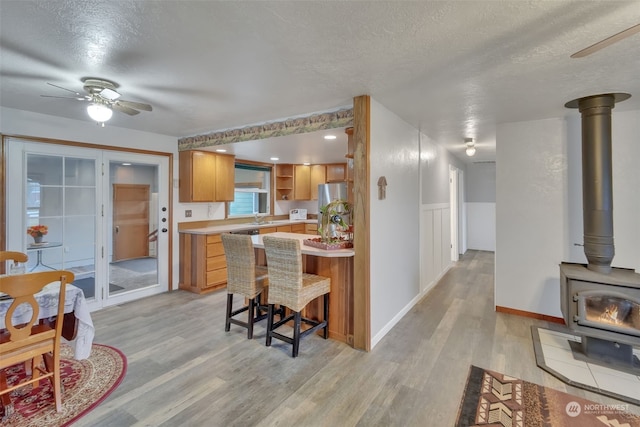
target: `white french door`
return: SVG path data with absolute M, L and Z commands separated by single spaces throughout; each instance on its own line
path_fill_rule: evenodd
M 74 285 L 83 289 L 91 310 L 121 303 L 168 290 L 168 236 L 160 230 L 168 228 L 166 221 L 168 210 L 168 159 L 164 157 L 25 141 L 20 139 L 8 139 L 7 144 L 7 171 L 6 184 L 7 206 L 7 249 L 25 252 L 29 255 L 27 271 L 41 271 L 49 269 L 68 269 L 75 273 Z M 139 233 L 136 244 L 147 249 L 142 256 L 122 260 L 120 264 L 114 262 L 113 241 L 114 188 L 144 188 L 148 199 L 139 201 L 131 208 L 136 212 L 143 208 L 145 233 Z M 26 231 L 31 226 L 46 226 L 46 234 L 38 241 Z M 152 232 L 163 224 L 157 234 Z M 125 211 L 125 222 L 130 215 Z
M 104 153 L 103 159 L 105 179 L 103 179 L 104 209 L 106 219 L 103 232 L 106 240 L 105 252 L 108 268 L 106 275 L 108 283 L 102 287 L 105 297 L 104 306 L 118 304 L 168 290 L 168 161 L 167 157 L 111 151 Z

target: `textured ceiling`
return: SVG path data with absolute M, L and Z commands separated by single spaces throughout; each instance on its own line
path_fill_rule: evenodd
M 564 103 L 577 97 L 613 91 L 629 92 L 633 96 L 615 109 L 640 109 L 640 33 L 585 58 L 569 59 L 570 54 L 640 22 L 639 2 L 597 1 L 277 1 L 96 1 L 78 0 L 14 1 L 0 0 L 0 106 L 89 121 L 83 103 L 71 100 L 44 98 L 40 94 L 66 96 L 67 92 L 47 85 L 47 81 L 82 93 L 81 77 L 101 77 L 118 82 L 123 99 L 153 104 L 154 110 L 131 117 L 117 112 L 108 125 L 182 137 L 349 106 L 354 96 L 367 94 L 463 159 L 463 138 L 472 136 L 478 144 L 477 161 L 495 158 L 495 124 L 578 114 L 563 107 Z

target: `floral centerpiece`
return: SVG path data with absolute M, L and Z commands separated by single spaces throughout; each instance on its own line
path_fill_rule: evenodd
M 351 206 L 346 200 L 335 200 L 320 208 L 321 220 L 321 224 L 318 231 L 321 236 L 320 238 L 303 240 L 305 245 L 317 247 L 328 250 L 335 249 L 343 249 L 353 247 L 352 239 L 353 227 L 345 219 L 351 217 Z
M 27 234 L 34 238 L 34 243 L 38 243 L 42 242 L 42 237 L 48 233 L 48 226 L 44 225 L 35 225 L 27 228 Z

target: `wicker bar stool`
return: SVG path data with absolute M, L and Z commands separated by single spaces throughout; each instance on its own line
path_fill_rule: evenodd
M 307 273 L 303 273 L 301 248 L 299 240 L 273 237 L 266 235 L 263 239 L 266 254 L 269 276 L 268 315 L 266 345 L 270 347 L 273 337 L 293 345 L 292 346 L 292 357 L 298 357 L 300 339 L 323 327 L 323 338 L 328 338 L 328 326 L 330 278 Z M 301 312 L 307 304 L 319 296 L 324 296 L 324 318 L 321 322 L 301 317 Z M 275 304 L 289 308 L 293 312 L 274 324 Z M 292 319 L 294 319 L 293 338 L 279 333 L 275 330 Z M 301 322 L 312 326 L 301 332 Z
M 256 266 L 255 261 L 255 255 L 251 237 L 246 235 L 223 233 L 221 237 L 225 254 L 227 269 L 227 302 L 225 324 L 225 331 L 229 332 L 231 323 L 247 328 L 247 338 L 252 340 L 254 323 L 266 318 L 266 306 L 262 305 L 260 299 L 263 289 L 268 286 L 268 272 L 266 267 Z M 241 294 L 249 300 L 247 305 L 233 311 L 233 294 Z M 247 322 L 232 318 L 242 312 L 248 312 Z

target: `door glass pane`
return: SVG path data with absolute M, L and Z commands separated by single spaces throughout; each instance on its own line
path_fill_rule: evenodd
M 28 271 L 45 271 L 51 269 L 65 269 L 73 271 L 75 275 L 74 285 L 80 287 L 88 299 L 95 297 L 95 252 L 96 230 L 96 160 L 52 155 L 47 155 L 27 153 L 26 222 L 28 228 L 27 239 L 27 250 L 29 257 L 27 267 Z
M 109 295 L 140 289 L 158 284 L 157 253 L 158 211 L 157 201 L 158 189 L 158 169 L 156 165 L 135 164 L 111 161 L 109 166 L 112 213 L 109 278 Z

